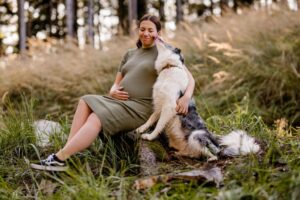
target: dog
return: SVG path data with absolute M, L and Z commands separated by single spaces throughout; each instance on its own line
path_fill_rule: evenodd
M 169 141 L 169 146 L 177 150 L 176 155 L 191 157 L 193 158 L 208 157 L 208 161 L 217 160 L 219 155 L 233 156 L 250 153 L 254 153 L 259 151 L 259 146 L 255 143 L 253 138 L 249 137 L 244 131 L 234 131 L 226 136 L 219 137 L 208 131 L 202 118 L 198 115 L 194 101 L 190 101 L 188 113 L 186 116 L 177 115 L 175 108 L 177 107 L 176 101 L 186 89 L 188 85 L 188 75 L 185 69 L 184 62 L 180 49 L 171 46 L 164 42 L 160 37 L 155 40 L 158 54 L 155 64 L 155 68 L 158 74 L 157 79 L 153 87 L 153 99 L 154 111 L 145 124 L 134 130 L 138 133 L 144 133 L 141 136 L 142 139 L 151 141 L 158 137 L 161 132 L 165 131 L 166 134 Z M 150 133 L 145 133 L 144 132 L 156 123 L 154 130 Z M 246 146 L 248 148 L 242 148 L 242 146 Z

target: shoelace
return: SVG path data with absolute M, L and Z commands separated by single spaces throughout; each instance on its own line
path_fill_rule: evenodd
M 45 161 L 45 163 L 49 164 L 50 163 L 54 161 L 54 155 L 52 154 L 48 156 L 48 157 Z

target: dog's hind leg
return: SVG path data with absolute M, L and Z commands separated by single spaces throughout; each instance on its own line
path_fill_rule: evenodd
M 160 116 L 160 117 L 154 130 L 151 134 L 143 134 L 141 137 L 146 140 L 152 140 L 156 138 L 163 130 L 169 121 L 176 115 L 176 111 L 174 106 L 172 106 L 168 105 L 163 108 L 162 109 Z
M 142 125 L 135 130 L 136 133 L 142 133 L 144 132 L 152 126 L 157 120 L 159 116 L 159 112 L 156 112 L 152 113 L 152 114 L 147 121 L 147 122 Z

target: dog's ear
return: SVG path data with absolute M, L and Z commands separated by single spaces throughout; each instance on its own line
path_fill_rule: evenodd
M 180 54 L 181 53 L 181 49 L 177 48 L 175 48 L 174 51 L 175 53 Z
M 172 51 L 175 53 L 179 55 L 180 57 L 181 62 L 184 63 L 184 59 L 182 55 L 181 54 L 181 49 L 177 48 L 176 48 Z
M 184 59 L 182 55 L 180 53 L 180 59 L 183 64 L 184 64 Z

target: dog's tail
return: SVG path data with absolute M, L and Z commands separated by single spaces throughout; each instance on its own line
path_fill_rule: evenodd
M 245 131 L 240 130 L 236 130 L 231 132 L 227 135 L 219 137 L 219 143 L 221 147 L 223 147 L 221 152 L 220 153 L 221 156 L 227 156 L 232 157 L 240 155 L 245 155 L 253 153 L 254 154 L 259 152 L 260 148 L 260 146 L 256 143 L 254 138 L 248 135 Z

